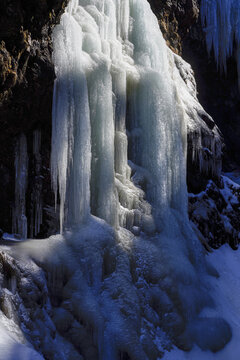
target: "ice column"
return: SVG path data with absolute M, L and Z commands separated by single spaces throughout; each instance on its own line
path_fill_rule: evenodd
M 62 16 L 60 25 L 56 27 L 53 33 L 54 45 L 53 57 L 57 78 L 55 82 L 53 105 L 53 128 L 51 162 L 52 180 L 56 201 L 59 193 L 60 201 L 60 226 L 62 231 L 64 225 L 71 225 L 78 224 L 86 220 L 90 212 L 90 178 L 91 148 L 90 137 L 91 133 L 87 83 L 85 74 L 83 69 L 82 42 L 82 29 L 71 13 L 75 11 L 75 2 L 70 2 L 67 12 Z
M 30 233 L 30 237 L 34 237 L 39 233 L 42 222 L 42 179 L 41 171 L 42 167 L 41 146 L 41 130 L 35 130 L 33 134 L 33 150 L 34 172 L 34 177 L 35 175 L 33 187 L 31 195 L 31 216 Z
M 136 115 L 138 119 L 139 126 L 141 130 L 139 138 L 139 149 L 137 159 L 138 164 L 147 170 L 150 175 L 146 190 L 148 199 L 153 206 L 155 219 L 157 226 L 161 228 L 161 224 L 167 224 L 171 208 L 178 210 L 183 214 L 187 214 L 186 198 L 185 161 L 184 153 L 186 144 L 186 132 L 184 135 L 184 118 L 181 104 L 171 78 L 171 67 L 175 66 L 170 61 L 161 32 L 156 18 L 152 16 L 151 10 L 148 6 L 144 6 L 144 0 L 132 0 L 133 5 L 132 14 L 134 21 L 134 25 L 132 35 L 132 41 L 134 44 L 134 59 L 136 64 L 140 69 L 140 79 L 136 94 L 138 111 Z
M 27 228 L 26 205 L 26 195 L 28 175 L 28 164 L 27 143 L 26 136 L 22 133 L 16 143 L 15 166 L 15 203 L 13 211 L 13 233 L 16 233 L 20 235 L 22 239 L 27 239 Z

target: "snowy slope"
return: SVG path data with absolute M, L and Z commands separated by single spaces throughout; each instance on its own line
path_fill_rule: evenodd
M 240 249 L 233 251 L 228 245 L 224 245 L 219 249 L 208 255 L 209 261 L 216 269 L 220 275 L 218 279 L 212 278 L 209 282 L 209 287 L 212 291 L 216 306 L 216 310 L 227 320 L 231 327 L 233 332 L 233 337 L 229 344 L 221 351 L 217 353 L 205 352 L 196 347 L 190 352 L 184 352 L 176 349 L 165 355 L 163 359 L 166 360 L 227 360 L 239 360 L 240 356 Z M 203 315 L 211 317 L 212 313 L 212 309 L 205 309 Z
M 0 360 L 43 360 L 43 357 L 34 350 L 25 344 L 20 343 L 13 334 L 14 333 L 8 330 L 6 326 L 11 322 L 5 317 L 5 326 L 2 322 L 2 317 L 5 315 L 1 316 L 0 327 Z

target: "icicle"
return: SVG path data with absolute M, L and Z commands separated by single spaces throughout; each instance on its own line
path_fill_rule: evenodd
M 227 61 L 228 57 L 233 55 L 234 42 L 236 42 L 238 62 L 239 64 L 240 40 L 240 4 L 239 0 L 201 0 L 201 15 L 203 27 L 206 34 L 206 40 L 208 52 L 213 48 L 216 61 L 218 66 L 226 72 L 227 70 Z M 238 65 L 238 72 L 240 70 Z
M 67 225 L 80 223 L 87 218 L 90 212 L 90 190 L 89 186 L 90 180 L 91 144 L 90 143 L 90 121 L 86 77 L 83 71 L 83 61 L 79 61 L 82 57 L 82 32 L 81 28 L 76 21 L 74 21 L 70 13 L 76 11 L 76 3 L 70 2 L 67 12 L 61 17 L 61 25 L 55 28 L 53 36 L 54 38 L 54 49 L 53 56 L 57 78 L 55 82 L 53 106 L 53 128 L 51 162 L 52 182 L 56 200 L 59 192 L 60 198 L 60 231 L 62 232 L 64 224 Z
M 15 162 L 15 203 L 13 211 L 13 232 L 19 234 L 23 240 L 27 238 L 27 229 L 26 204 L 26 195 L 28 176 L 28 164 L 27 143 L 26 136 L 22 133 L 17 141 L 16 147 Z
M 35 236 L 39 233 L 42 222 L 42 183 L 41 168 L 42 164 L 41 151 L 41 130 L 35 130 L 33 134 L 33 146 L 34 168 L 34 177 L 35 175 L 34 182 L 31 197 L 31 203 L 32 209 L 31 214 L 30 235 L 31 237 Z

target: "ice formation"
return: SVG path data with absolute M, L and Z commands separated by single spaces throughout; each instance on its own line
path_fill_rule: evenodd
M 13 217 L 12 215 L 13 223 L 12 225 L 13 229 L 13 233 L 19 234 L 23 239 L 27 239 L 27 228 L 26 205 L 26 195 L 28 175 L 28 160 L 27 145 L 27 141 L 25 135 L 21 134 L 16 144 L 15 167 L 15 202 L 13 210 Z
M 32 156 L 29 161 L 27 141 L 25 134 L 20 135 L 16 142 L 15 155 L 15 198 L 12 217 L 12 231 L 23 239 L 27 239 L 28 235 L 32 238 L 38 235 L 42 221 L 43 206 L 42 205 L 42 167 L 41 144 L 41 131 L 36 129 L 33 133 Z M 26 200 L 27 190 L 29 190 L 31 194 L 29 204 L 30 209 L 27 213 L 26 204 Z M 33 178 L 30 182 L 31 186 L 29 188 L 29 171 Z M 30 165 L 30 171 L 28 170 Z
M 183 60 L 180 56 L 174 55 L 175 64 L 178 70 L 178 73 L 176 77 L 177 86 L 183 106 L 187 124 L 188 144 L 188 156 L 192 162 L 200 172 L 214 178 L 220 178 L 222 166 L 222 140 L 220 132 L 210 115 L 202 107 L 197 98 L 197 86 L 191 66 Z
M 38 235 L 42 221 L 43 206 L 42 205 L 42 177 L 41 173 L 42 169 L 41 144 L 41 131 L 36 129 L 33 133 L 33 153 L 34 171 L 34 175 L 33 188 L 31 194 L 31 212 L 30 233 L 30 237 L 32 238 Z
M 56 73 L 53 106 L 53 120 L 51 170 L 56 202 L 60 202 L 60 235 L 50 239 L 35 252 L 33 243 L 30 252 L 46 270 L 52 280 L 51 289 L 58 297 L 56 322 L 64 323 L 71 315 L 79 324 L 80 329 L 70 340 L 87 359 L 112 360 L 126 358 L 142 360 L 158 358 L 173 343 L 184 349 L 190 349 L 194 343 L 204 350 L 218 351 L 231 339 L 231 330 L 227 323 L 216 315 L 209 318 L 200 314 L 205 306 L 213 307 L 213 303 L 204 285 L 204 279 L 208 273 L 216 274 L 205 262 L 199 242 L 189 222 L 187 212 L 186 167 L 187 118 L 200 116 L 194 90 L 181 73 L 181 61 L 167 47 L 160 32 L 158 23 L 146 0 L 71 0 L 53 33 L 53 57 Z M 86 341 L 86 333 L 92 333 L 91 345 L 87 346 Z M 218 152 L 213 142 L 212 150 Z M 210 336 L 213 330 L 215 339 Z M 74 343 L 76 335 L 79 341 Z
M 213 48 L 218 67 L 222 68 L 226 73 L 227 69 L 227 58 L 233 54 L 234 47 L 234 43 L 236 43 L 237 54 L 236 52 L 239 76 L 240 74 L 240 4 L 239 0 L 201 0 L 201 11 L 202 21 L 206 35 L 206 40 L 208 52 Z M 240 79 L 239 84 L 240 86 Z
M 90 202 L 92 214 L 102 218 L 114 226 L 128 224 L 129 230 L 134 226 L 159 226 L 162 221 L 161 212 L 167 216 L 170 204 L 186 215 L 185 152 L 186 142 L 184 117 L 180 101 L 172 80 L 174 63 L 169 63 L 169 55 L 155 18 L 152 14 L 146 2 L 113 1 L 83 2 L 72 1 L 54 32 L 54 59 L 57 77 L 55 89 L 53 113 L 52 168 L 53 185 L 57 198 L 57 189 L 60 195 L 61 224 L 70 222 L 78 224 L 90 216 Z M 147 196 L 153 206 L 154 221 L 150 205 L 143 200 L 144 195 L 137 185 L 139 181 L 145 183 Z M 152 18 L 150 27 L 141 12 Z M 130 170 L 127 153 L 134 164 Z M 131 170 L 134 174 L 131 181 Z

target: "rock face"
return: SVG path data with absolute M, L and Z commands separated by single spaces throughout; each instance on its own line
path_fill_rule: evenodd
M 149 0 L 150 3 L 153 10 L 158 17 L 162 33 L 171 49 L 175 52 L 181 55 L 182 51 L 182 42 L 188 33 L 191 26 L 197 21 L 199 13 L 199 9 L 198 5 L 197 0 L 169 0 L 165 1 L 161 0 Z

